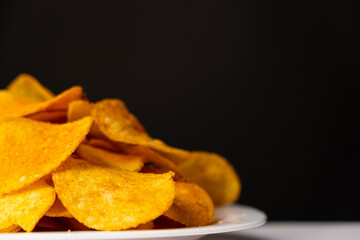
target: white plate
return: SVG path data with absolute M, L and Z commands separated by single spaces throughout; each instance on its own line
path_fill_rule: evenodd
M 124 240 L 128 239 L 135 240 L 147 240 L 151 239 L 172 240 L 178 239 L 187 240 L 193 240 L 198 239 L 205 235 L 212 234 L 229 232 L 247 229 L 257 227 L 263 225 L 266 221 L 266 215 L 261 211 L 251 207 L 242 205 L 226 205 L 216 209 L 215 216 L 216 223 L 207 226 L 199 227 L 177 229 L 161 230 L 140 230 L 108 232 L 102 231 L 89 231 L 67 232 L 45 232 L 23 233 L 0 234 L 0 239 L 13 240 L 84 240 Z

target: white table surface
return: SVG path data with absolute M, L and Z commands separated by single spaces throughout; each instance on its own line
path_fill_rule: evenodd
M 360 240 L 360 222 L 270 222 L 258 228 L 235 232 L 230 234 L 222 234 L 210 235 L 203 238 L 200 240 L 306 240 L 310 239 L 321 240 Z

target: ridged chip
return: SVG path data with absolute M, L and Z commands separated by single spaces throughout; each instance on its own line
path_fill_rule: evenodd
M 23 97 L 31 99 L 39 102 L 48 100 L 54 98 L 54 94 L 48 89 L 40 84 L 39 81 L 32 76 L 28 74 L 20 74 L 7 86 L 7 90 L 12 93 L 19 95 Z
M 99 230 L 119 230 L 133 228 L 157 218 L 171 206 L 175 195 L 175 190 L 172 172 L 161 174 L 146 174 L 133 172 L 129 172 L 95 165 L 81 159 L 68 158 L 53 174 L 54 185 L 59 198 L 72 215 L 76 219 L 88 227 Z
M 0 118 L 0 144 L 1 148 L 0 155 L 0 195 L 6 193 L 22 188 L 32 183 L 46 175 L 56 168 L 74 152 L 78 146 L 83 140 L 88 132 L 93 121 L 91 117 L 84 118 L 76 122 L 63 124 L 54 124 L 36 121 L 23 118 L 14 118 Z
M 214 206 L 212 201 L 208 194 L 200 187 L 194 183 L 178 182 L 175 186 L 175 197 L 174 202 L 170 209 L 163 214 L 165 216 L 188 227 L 202 226 L 210 224 L 214 222 Z
M 215 153 L 201 152 L 192 152 L 189 160 L 178 165 L 178 169 L 182 175 L 186 177 L 191 181 L 199 185 L 207 191 L 216 206 L 228 203 L 236 202 L 239 196 L 241 189 L 241 185 L 240 180 L 233 167 L 226 159 Z
M 28 232 L 32 231 L 37 223 L 44 215 L 47 210 L 51 207 L 55 200 L 55 193 L 54 188 L 48 185 L 42 179 L 25 188 L 0 196 L 0 229 L 5 228 L 2 226 L 9 227 L 9 224 L 14 225 L 18 225 L 24 230 Z
M 116 168 L 124 170 L 136 172 L 140 171 L 144 164 L 144 160 L 141 156 L 128 155 L 112 152 L 91 146 L 87 144 L 81 143 L 76 151 L 77 155 L 81 158 L 89 161 L 95 164 L 98 164 Z

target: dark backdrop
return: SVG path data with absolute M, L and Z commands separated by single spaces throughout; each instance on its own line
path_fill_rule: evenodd
M 122 98 L 146 126 L 152 136 L 160 138 L 172 145 L 192 150 L 198 149 L 217 152 L 228 158 L 235 166 L 243 181 L 243 190 L 240 202 L 265 210 L 271 220 L 359 220 L 360 213 L 359 170 L 358 89 L 354 83 L 359 80 L 359 39 L 355 35 L 358 31 L 358 3 L 341 1 L 107 1 L 0 1 L 0 79 L 2 88 L 20 72 L 31 73 L 56 93 L 76 84 L 83 86 L 89 98 L 93 101 L 108 97 Z

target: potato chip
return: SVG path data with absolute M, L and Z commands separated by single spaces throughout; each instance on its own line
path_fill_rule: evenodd
M 176 173 L 174 180 L 182 178 L 181 174 L 178 171 L 174 163 L 157 152 L 149 148 L 138 145 L 129 144 L 112 142 L 107 141 L 102 139 L 94 138 L 90 138 L 87 142 L 87 144 L 100 148 L 114 152 L 120 152 L 130 154 L 128 155 L 140 156 L 144 158 L 145 162 L 149 162 L 152 163 L 161 170 L 162 173 L 166 172 L 170 170 Z
M 107 150 L 115 152 L 119 152 L 126 153 L 130 155 L 140 156 L 144 158 L 146 162 L 149 162 L 154 164 L 158 167 L 170 170 L 176 173 L 178 172 L 174 163 L 157 152 L 149 148 L 138 145 L 129 144 L 123 143 L 110 142 L 102 139 L 94 138 L 90 138 L 87 142 L 89 145 Z
M 60 111 L 44 111 L 32 114 L 27 116 L 27 118 L 38 121 L 48 122 L 55 123 L 63 123 L 67 122 L 67 112 L 63 110 L 58 110 Z
M 173 201 L 175 194 L 175 190 L 172 172 L 161 174 L 146 174 L 119 170 L 92 164 L 86 161 L 72 158 L 68 158 L 53 174 L 53 179 L 56 191 L 60 200 L 69 211 L 78 221 L 91 228 L 99 230 L 117 230 L 133 228 L 141 224 L 146 223 L 158 217 L 170 207 Z
M 94 118 L 95 122 L 103 134 L 113 141 L 118 142 L 144 146 L 149 147 L 167 155 L 170 158 L 181 162 L 181 159 L 186 159 L 190 155 L 187 151 L 168 146 L 160 140 L 151 138 L 147 133 L 145 129 L 134 115 L 130 113 L 125 105 L 121 100 L 113 99 L 105 99 L 95 104 L 91 111 L 91 113 Z
M 52 217 L 61 217 L 72 218 L 72 216 L 69 212 L 63 205 L 57 196 L 54 203 L 51 207 L 45 214 L 45 216 Z
M 154 227 L 154 221 L 152 221 L 142 224 L 139 225 L 135 228 L 132 229 L 136 230 L 146 230 L 153 229 Z
M 78 100 L 70 103 L 68 108 L 67 117 L 69 122 L 75 121 L 87 116 L 90 116 L 91 114 L 91 109 L 92 107 L 90 102 L 83 100 Z
M 214 206 L 212 201 L 208 194 L 202 188 L 195 184 L 183 182 L 180 182 L 175 184 L 175 197 L 173 205 L 163 215 L 173 220 L 181 223 L 189 227 L 200 226 L 210 224 L 214 221 Z
M 2 229 L 0 229 L 0 233 L 12 233 L 21 231 L 21 227 L 20 227 L 17 225 L 11 225 Z
M 81 144 L 76 151 L 77 155 L 79 155 L 81 159 L 87 160 L 95 164 L 105 165 L 106 166 L 118 168 L 124 170 L 136 172 L 140 171 L 144 164 L 143 158 L 139 156 L 134 156 L 117 153 L 112 152 L 98 148 L 96 148 L 86 144 Z
M 93 105 L 87 101 L 83 100 L 77 100 L 79 101 L 74 101 L 69 104 L 69 106 L 67 116 L 69 122 L 75 121 L 87 116 L 91 116 L 91 112 Z M 98 126 L 94 123 L 91 128 L 89 133 L 89 137 L 90 136 L 102 139 L 106 138 L 104 134 L 99 130 Z
M 119 152 L 119 148 L 115 147 L 115 145 L 114 145 L 108 141 L 102 139 L 96 138 L 91 138 L 87 140 L 86 143 L 90 145 L 98 148 L 102 148 L 102 149 L 114 152 Z M 124 151 L 120 151 L 123 153 L 124 153 Z
M 178 169 L 183 176 L 187 177 L 190 181 L 198 184 L 207 191 L 216 206 L 237 201 L 241 190 L 241 185 L 240 180 L 234 169 L 226 159 L 215 153 L 201 152 L 192 152 L 191 156 L 188 161 L 178 165 Z
M 5 90 L 0 90 L 0 117 L 17 117 L 26 116 L 35 113 L 43 111 L 67 110 L 69 103 L 76 100 L 82 99 L 84 95 L 81 87 L 72 87 L 55 97 L 51 99 L 44 102 L 40 102 L 17 95 Z
M 128 154 L 134 155 L 141 156 L 145 157 L 146 162 L 150 162 L 154 164 L 159 167 L 165 168 L 175 172 L 177 172 L 176 166 L 173 162 L 166 158 L 161 155 L 155 151 L 149 148 L 143 146 L 120 143 L 116 143 L 116 146 L 124 152 Z
M 2 226 L 8 227 L 9 223 L 20 226 L 23 229 L 28 232 L 32 231 L 36 224 L 43 216 L 47 210 L 51 207 L 55 200 L 55 193 L 54 189 L 48 185 L 42 180 L 41 180 L 25 188 L 0 196 L 0 229 L 5 228 Z
M 12 93 L 19 95 L 23 97 L 31 99 L 39 102 L 48 100 L 54 97 L 54 95 L 51 91 L 40 84 L 37 79 L 36 79 L 32 76 L 28 74 L 20 74 L 8 85 L 7 90 Z
M 14 118 L 0 118 L 0 144 L 1 148 L 0 155 L 0 195 L 6 193 L 22 188 L 32 183 L 46 175 L 56 168 L 74 152 L 78 146 L 83 140 L 88 132 L 93 121 L 91 116 L 72 123 L 62 124 L 54 124 L 36 121 L 23 118 Z

